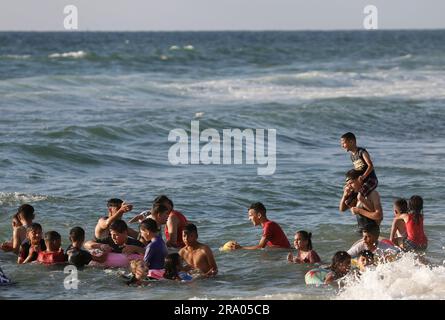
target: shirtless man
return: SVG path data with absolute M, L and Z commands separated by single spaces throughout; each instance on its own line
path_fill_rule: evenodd
M 188 265 L 186 269 L 194 269 L 198 270 L 206 276 L 211 276 L 216 275 L 218 271 L 215 259 L 211 250 L 207 245 L 202 244 L 197 241 L 198 237 L 197 227 L 193 224 L 189 223 L 184 227 L 182 237 L 185 244 L 185 247 L 180 250 L 179 254 L 183 260 L 184 259 Z
M 125 202 L 120 199 L 113 198 L 113 199 L 108 200 L 107 204 L 108 212 L 108 216 L 102 217 L 99 219 L 95 228 L 95 240 L 104 239 L 108 238 L 110 236 L 110 232 L 109 227 L 114 221 L 121 220 L 124 213 L 126 213 L 132 210 L 133 206 Z M 138 232 L 128 227 L 128 235 L 133 238 L 137 239 L 138 235 Z
M 346 173 L 346 183 L 344 189 L 343 195 L 340 201 L 339 210 L 343 212 L 350 208 L 352 214 L 356 215 L 359 230 L 360 234 L 364 228 L 368 226 L 379 226 L 383 218 L 383 210 L 381 205 L 379 193 L 375 190 L 372 191 L 365 197 L 359 192 L 363 184 L 359 178 L 361 173 L 353 169 Z M 358 192 L 357 200 L 348 205 L 346 201 L 352 192 Z

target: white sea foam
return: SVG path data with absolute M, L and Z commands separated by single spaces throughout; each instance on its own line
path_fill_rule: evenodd
M 11 54 L 8 54 L 4 55 L 0 56 L 0 57 L 10 59 L 14 59 L 21 60 L 28 59 L 32 56 L 30 55 L 19 55 Z
M 82 58 L 86 56 L 87 54 L 86 52 L 81 50 L 81 51 L 72 52 L 60 53 L 54 53 L 47 56 L 50 58 Z
M 191 45 L 187 45 L 182 47 L 184 48 L 182 49 L 187 50 L 194 50 L 194 47 Z
M 337 299 L 347 299 L 356 300 L 360 299 L 375 300 L 390 300 L 399 299 L 414 300 L 437 299 L 445 299 L 445 266 L 430 267 L 419 263 L 415 260 L 413 254 L 405 254 L 401 259 L 394 262 L 378 265 L 375 270 L 370 270 L 363 273 L 360 279 L 347 284 L 345 288 L 338 294 Z
M 172 45 L 169 50 L 179 50 L 180 48 L 178 46 L 174 45 Z
M 0 192 L 0 205 L 8 205 L 15 204 L 32 203 L 47 200 L 48 196 L 44 195 L 30 194 L 25 194 L 16 192 L 12 193 L 8 193 Z
M 312 71 L 293 75 L 285 74 L 278 74 L 267 76 L 221 79 L 202 81 L 179 82 L 157 85 L 160 89 L 171 90 L 180 95 L 219 101 L 259 101 L 263 102 L 274 101 L 303 100 L 347 97 L 356 98 L 378 98 L 389 97 L 396 98 L 429 99 L 433 98 L 440 99 L 445 99 L 445 72 L 440 70 L 435 71 L 429 70 L 410 72 L 395 70 L 381 70 L 363 73 L 354 73 Z M 286 81 L 291 82 L 283 85 Z M 302 81 L 300 86 L 298 80 Z

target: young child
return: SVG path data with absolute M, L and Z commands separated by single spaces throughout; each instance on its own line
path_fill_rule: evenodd
M 83 249 L 83 244 L 85 240 L 85 232 L 83 228 L 79 227 L 75 227 L 70 230 L 69 238 L 71 242 L 69 246 L 66 250 L 66 259 L 68 263 L 74 265 L 78 268 L 82 267 L 89 264 L 92 260 L 101 263 L 106 260 L 106 254 L 98 256 L 90 254 L 87 250 Z
M 33 223 L 27 227 L 26 232 L 26 240 L 21 244 L 19 252 L 18 260 L 18 264 L 23 264 L 31 262 L 36 260 L 40 251 L 46 250 L 45 242 L 42 238 L 42 228 L 40 224 L 36 223 Z
M 55 264 L 60 264 L 65 263 L 65 256 L 62 248 L 61 247 L 61 237 L 59 233 L 55 231 L 50 231 L 45 233 L 45 244 L 47 249 L 43 250 L 38 253 L 37 262 L 48 265 Z
M 311 240 L 312 234 L 302 230 L 296 233 L 294 239 L 294 245 L 298 252 L 296 257 L 293 257 L 293 254 L 291 253 L 288 254 L 287 259 L 289 262 L 300 263 L 308 263 L 312 264 L 320 262 L 321 260 L 317 253 L 312 248 L 312 242 Z
M 144 262 L 143 260 L 131 260 L 130 263 L 130 267 L 132 275 L 131 276 L 130 280 L 127 281 L 127 285 L 135 285 L 139 286 L 147 284 L 148 282 L 147 273 L 148 275 L 148 268 Z
M 399 230 L 399 228 L 402 222 L 405 224 L 406 235 L 403 239 L 403 243 L 400 247 L 406 251 L 425 251 L 428 244 L 428 240 L 424 232 L 423 222 L 424 218 L 423 211 L 423 198 L 417 195 L 415 195 L 410 198 L 408 205 L 408 209 L 409 213 L 401 213 L 397 215 L 394 219 L 393 225 L 395 225 L 395 230 Z
M 191 275 L 183 271 L 181 271 L 182 267 L 182 261 L 180 255 L 177 253 L 170 253 L 165 259 L 165 269 L 164 278 L 166 279 L 175 280 L 186 281 L 190 281 L 193 279 Z
M 140 230 L 141 236 L 148 244 L 145 249 L 144 260 L 145 263 L 149 269 L 149 276 L 155 278 L 160 278 L 163 276 L 164 270 L 165 257 L 168 255 L 168 250 L 161 236 L 159 231 L 157 222 L 149 217 L 140 224 Z
M 184 227 L 183 234 L 183 239 L 185 247 L 180 250 L 179 254 L 184 261 L 188 264 L 188 269 L 193 269 L 198 271 L 205 276 L 213 276 L 218 273 L 218 269 L 212 251 L 208 246 L 201 243 L 197 241 L 198 237 L 198 233 L 197 228 L 194 224 L 189 223 Z
M 404 220 L 400 218 L 400 214 L 408 214 L 408 204 L 405 199 L 399 198 L 394 201 L 393 206 L 394 217 L 391 229 L 390 240 L 396 245 L 400 247 L 403 243 L 403 239 L 406 238 L 406 228 Z
M 5 242 L 0 245 L 0 248 L 4 251 L 9 252 L 13 252 L 18 255 L 21 243 L 26 239 L 26 230 L 27 226 L 31 225 L 35 217 L 34 213 L 34 209 L 31 205 L 27 204 L 22 204 L 18 209 L 16 214 L 14 214 L 12 221 L 12 230 L 13 228 L 12 240 L 9 242 Z
M 360 272 L 364 272 L 367 268 L 368 267 L 373 265 L 374 263 L 374 255 L 371 251 L 367 250 L 362 250 L 359 254 L 357 260 L 357 264 L 359 271 Z
M 332 264 L 327 268 L 332 271 L 326 276 L 325 280 L 325 284 L 330 284 L 334 281 L 338 280 L 348 274 L 351 268 L 351 256 L 345 251 L 339 251 L 334 254 L 334 255 L 332 259 Z
M 348 132 L 341 136 L 341 144 L 342 148 L 351 153 L 351 160 L 355 170 L 361 173 L 359 179 L 362 184 L 362 186 L 359 192 L 363 197 L 367 197 L 369 193 L 375 189 L 378 185 L 378 181 L 371 158 L 369 154 L 365 148 L 358 147 L 356 143 L 356 137 L 352 132 Z M 357 192 L 353 192 L 349 197 L 345 203 L 350 206 L 358 196 Z

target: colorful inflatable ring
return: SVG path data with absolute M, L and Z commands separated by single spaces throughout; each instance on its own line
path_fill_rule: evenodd
M 113 253 L 111 252 L 107 254 L 107 256 L 105 262 L 101 263 L 96 262 L 92 260 L 89 265 L 100 267 L 117 268 L 124 268 L 129 267 L 130 261 L 133 260 L 142 260 L 143 256 L 138 254 L 134 254 L 128 255 L 120 253 Z
M 316 268 L 307 272 L 305 276 L 305 283 L 308 285 L 321 285 L 325 283 L 325 280 L 327 275 L 330 271 L 326 269 L 320 268 Z

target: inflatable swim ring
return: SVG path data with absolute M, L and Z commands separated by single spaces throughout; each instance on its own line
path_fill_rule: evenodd
M 320 268 L 316 268 L 307 272 L 305 276 L 305 283 L 308 285 L 320 285 L 325 283 L 325 279 L 327 275 L 330 271 L 326 269 Z
M 143 256 L 142 255 L 134 254 L 128 255 L 120 253 L 115 253 L 111 252 L 107 254 L 107 256 L 105 262 L 101 263 L 99 263 L 95 261 L 90 262 L 89 266 L 90 265 L 98 267 L 102 267 L 117 268 L 124 267 L 122 268 L 129 267 L 129 265 L 131 260 L 142 260 Z

